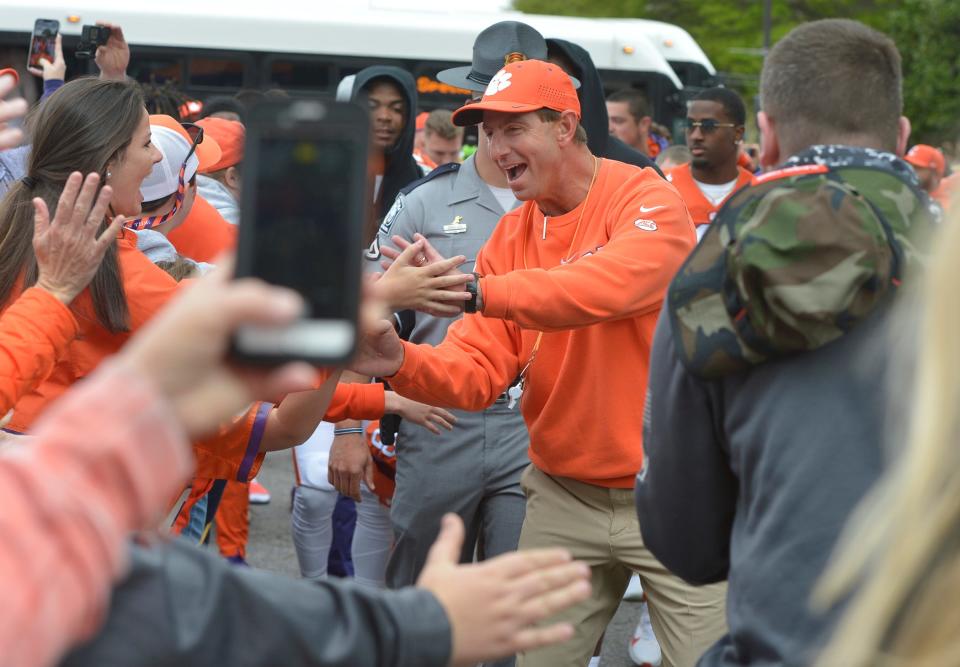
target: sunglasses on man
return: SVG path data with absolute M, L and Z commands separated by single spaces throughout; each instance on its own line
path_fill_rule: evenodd
M 722 127 L 727 128 L 734 128 L 738 125 L 734 123 L 720 123 L 713 119 L 708 119 L 700 121 L 685 119 L 682 126 L 685 130 L 690 131 L 694 129 L 699 129 L 705 134 L 709 134 Z
M 126 227 L 135 230 L 149 229 L 160 225 L 170 220 L 179 211 L 185 198 L 186 186 L 185 174 L 188 161 L 195 152 L 197 147 L 203 140 L 204 131 L 201 126 L 191 123 L 180 123 L 192 140 L 192 144 L 180 167 L 178 179 L 178 186 L 175 196 L 174 204 L 170 211 L 158 216 L 140 217 L 125 223 Z

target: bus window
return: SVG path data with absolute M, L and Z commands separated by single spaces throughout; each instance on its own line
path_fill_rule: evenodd
M 201 56 L 195 56 L 190 59 L 189 66 L 190 75 L 189 80 L 190 86 L 203 87 L 217 87 L 240 88 L 244 86 L 244 63 L 238 60 Z
M 269 86 L 285 89 L 308 89 L 320 91 L 325 91 L 331 87 L 331 68 L 325 63 L 317 61 L 281 58 L 270 61 L 269 80 Z
M 183 80 L 183 63 L 181 58 L 175 57 L 165 58 L 161 56 L 135 57 L 131 59 L 128 69 L 128 75 L 141 83 L 155 82 L 160 84 L 168 82 L 179 86 Z

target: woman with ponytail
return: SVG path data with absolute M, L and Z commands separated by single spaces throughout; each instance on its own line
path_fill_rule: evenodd
M 94 182 L 111 188 L 108 212 L 98 224 L 101 233 L 140 213 L 140 185 L 161 155 L 151 144 L 148 118 L 139 89 L 129 82 L 89 79 L 73 80 L 54 93 L 28 116 L 26 128 L 32 146 L 26 176 L 10 188 L 0 207 L 0 304 L 5 308 L 38 281 L 37 257 L 32 243 L 36 213 L 42 206 L 51 217 L 56 217 L 65 187 L 74 172 L 94 176 Z M 134 234 L 123 231 L 116 242 L 109 245 L 89 285 L 69 305 L 79 327 L 78 335 L 44 382 L 18 401 L 9 428 L 14 431 L 26 431 L 43 408 L 72 384 L 88 374 L 104 358 L 119 349 L 133 331 L 141 326 L 167 302 L 177 289 L 177 284 L 136 250 Z

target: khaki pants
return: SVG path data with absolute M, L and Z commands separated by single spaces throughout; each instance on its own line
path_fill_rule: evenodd
M 549 475 L 530 465 L 524 473 L 520 483 L 527 497 L 527 507 L 519 544 L 520 549 L 556 546 L 568 548 L 576 559 L 586 562 L 592 569 L 592 596 L 586 601 L 551 618 L 548 622 L 566 621 L 573 625 L 576 633 L 570 641 L 518 656 L 517 667 L 586 667 L 598 641 L 618 607 L 632 572 L 638 573 L 648 600 L 652 625 L 663 652 L 663 667 L 692 667 L 707 648 L 726 632 L 725 613 L 726 583 L 694 587 L 668 572 L 643 545 L 631 490 L 606 488 Z

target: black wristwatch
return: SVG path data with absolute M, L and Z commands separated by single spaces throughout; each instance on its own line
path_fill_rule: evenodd
M 466 284 L 465 291 L 471 295 L 469 300 L 464 303 L 464 313 L 477 313 L 477 306 L 480 275 L 474 271 L 473 275 L 475 279 L 471 282 Z

